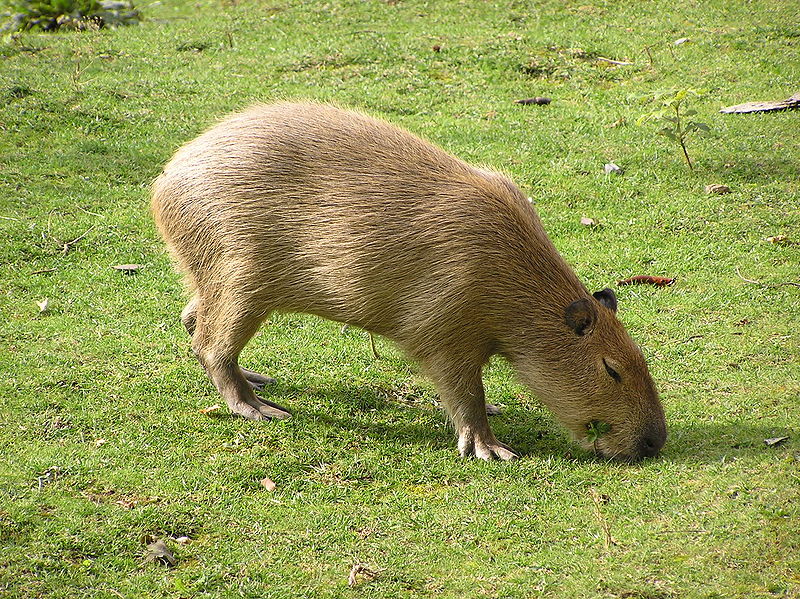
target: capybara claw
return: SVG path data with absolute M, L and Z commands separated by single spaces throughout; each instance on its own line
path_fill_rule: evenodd
M 290 412 L 284 408 L 274 403 L 259 399 L 255 399 L 250 402 L 238 402 L 229 406 L 232 413 L 243 418 L 250 420 L 283 420 L 291 417 Z
M 269 385 L 275 384 L 276 380 L 272 377 L 266 376 L 248 369 L 240 367 L 241 372 L 251 387 L 257 390 Z
M 475 435 L 469 429 L 461 432 L 459 440 L 459 452 L 462 457 L 473 457 L 489 461 L 496 459 L 505 461 L 519 458 L 518 454 L 509 447 L 493 438 L 484 438 Z

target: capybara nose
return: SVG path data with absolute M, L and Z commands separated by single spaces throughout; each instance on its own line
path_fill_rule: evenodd
M 640 458 L 656 457 L 666 442 L 666 430 L 660 427 L 644 434 L 641 438 L 639 443 L 638 452 Z

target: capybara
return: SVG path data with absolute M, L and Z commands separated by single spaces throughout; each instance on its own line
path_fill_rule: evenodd
M 409 132 L 373 117 L 321 103 L 284 102 L 254 106 L 224 120 L 181 148 L 153 184 L 152 208 L 158 227 L 194 295 L 181 317 L 192 338 L 192 349 L 232 412 L 253 420 L 289 417 L 287 410 L 254 394 L 269 378 L 237 366 L 241 350 L 271 312 L 302 312 L 353 325 L 392 339 L 430 375 L 457 433 L 460 455 L 509 459 L 517 454 L 496 439 L 488 423 L 481 370 L 494 353 L 506 357 L 524 382 L 584 447 L 608 457 L 632 461 L 657 454 L 667 438 L 664 413 L 644 358 L 614 313 L 618 303 L 610 288 L 590 294 L 554 247 L 529 200 L 505 175 L 486 168 L 471 166 Z

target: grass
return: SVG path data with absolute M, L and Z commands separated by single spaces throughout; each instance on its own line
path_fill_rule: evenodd
M 800 319 L 800 274 L 798 113 L 720 115 L 720 106 L 792 95 L 800 75 L 800 33 L 795 2 L 413 2 L 200 2 L 141 4 L 146 21 L 136 28 L 6 37 L 0 44 L 0 525 L 0 594 L 9 597 L 571 597 L 800 597 L 799 477 Z M 276 315 L 247 349 L 243 362 L 280 380 L 269 395 L 295 412 L 290 421 L 257 424 L 197 411 L 220 400 L 194 360 L 177 317 L 185 298 L 148 215 L 148 185 L 175 149 L 221 116 L 254 101 L 307 96 L 363 107 L 427 137 L 467 160 L 503 167 L 534 199 L 552 240 L 593 290 L 638 273 L 678 277 L 672 288 L 620 287 L 620 315 L 647 355 L 665 405 L 671 435 L 662 457 L 633 467 L 595 460 L 577 448 L 499 360 L 486 369 L 487 394 L 505 409 L 492 423 L 498 436 L 524 455 L 513 464 L 458 460 L 453 435 L 436 407 L 432 386 L 384 340 L 377 340 L 382 359 L 373 360 L 365 333 L 301 315 Z M 678 148 L 634 121 L 653 108 L 637 98 L 684 86 L 710 90 L 692 105 L 713 134 L 688 141 L 696 171 L 688 171 Z M 164 538 L 179 562 L 173 569 L 145 561 L 145 545 Z M 554 99 L 550 106 L 519 106 L 513 100 L 542 95 Z M 348 573 L 359 563 L 374 572 L 348 588 Z M 145 266 L 131 277 L 109 268 L 122 262 Z M 626 169 L 622 176 L 605 176 L 602 164 L 613 161 Z M 709 183 L 728 184 L 730 195 L 705 195 Z M 277 484 L 271 494 L 258 483 L 266 475 Z M 596 218 L 601 227 L 581 227 L 581 216 Z M 41 315 L 35 303 L 47 297 L 51 307 Z M 635 63 L 611 66 L 597 56 Z M 789 436 L 775 447 L 764 439 Z

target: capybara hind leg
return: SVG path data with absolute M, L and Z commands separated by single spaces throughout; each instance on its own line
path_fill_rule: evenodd
M 258 327 L 260 320 L 257 312 L 249 310 L 235 299 L 226 302 L 224 297 L 212 304 L 204 302 L 197 312 L 197 326 L 193 339 L 193 350 L 232 413 L 251 420 L 288 418 L 291 414 L 284 408 L 271 402 L 261 400 L 254 394 L 252 386 L 245 377 L 237 362 L 239 353 Z
M 198 307 L 200 302 L 199 296 L 195 295 L 185 307 L 181 314 L 181 320 L 190 337 L 193 337 L 196 328 Z M 242 374 L 253 389 L 259 390 L 265 386 L 276 383 L 275 379 L 253 371 L 241 367 Z
M 499 459 L 506 460 L 517 458 L 517 454 L 510 448 L 496 439 L 488 423 L 484 391 L 481 376 L 481 365 L 457 359 L 439 359 L 428 363 L 428 370 L 436 385 L 444 408 L 453 422 L 458 438 L 458 446 L 460 454 L 465 457 L 473 456 L 485 460 Z

